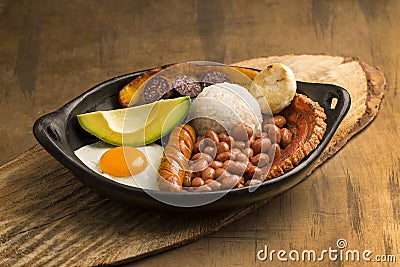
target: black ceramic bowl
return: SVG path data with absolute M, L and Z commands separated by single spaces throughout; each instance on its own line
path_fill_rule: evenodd
M 180 193 L 157 191 L 151 190 L 151 197 L 145 190 L 117 183 L 98 174 L 87 167 L 75 156 L 74 151 L 83 146 L 98 141 L 98 139 L 85 132 L 80 126 L 75 115 L 98 110 L 106 110 L 118 108 L 117 94 L 121 88 L 146 71 L 140 71 L 134 73 L 123 75 L 104 82 L 94 87 L 54 112 L 43 116 L 36 121 L 33 128 L 34 135 L 40 144 L 54 157 L 70 170 L 73 175 L 86 185 L 90 187 L 103 196 L 132 205 L 139 207 L 147 207 L 165 209 L 170 208 L 180 210 L 209 210 L 232 209 L 247 206 L 251 204 L 277 195 L 287 190 L 303 180 L 310 171 L 318 158 L 331 139 L 350 106 L 350 96 L 346 90 L 335 85 L 297 82 L 298 92 L 306 95 L 323 107 L 327 116 L 327 129 L 324 138 L 317 148 L 304 159 L 299 165 L 289 172 L 279 177 L 265 182 L 252 192 L 248 188 L 234 189 L 229 191 L 201 193 L 192 192 L 188 193 Z M 156 199 L 167 199 L 176 203 L 200 202 L 205 198 L 213 195 L 220 198 L 213 202 L 197 207 L 180 207 L 166 204 Z M 331 109 L 332 98 L 337 98 L 336 108 Z

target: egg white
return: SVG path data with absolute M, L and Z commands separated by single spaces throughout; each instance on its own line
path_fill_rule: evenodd
M 158 190 L 157 179 L 157 171 L 160 164 L 163 153 L 163 147 L 156 144 L 152 144 L 145 146 L 135 148 L 139 150 L 145 154 L 148 164 L 146 168 L 141 172 L 133 176 L 125 177 L 121 178 L 112 176 L 108 174 L 102 172 L 99 166 L 99 162 L 101 157 L 104 153 L 110 149 L 116 147 L 101 141 L 95 143 L 84 146 L 74 151 L 74 154 L 88 167 L 92 170 L 105 177 L 116 182 L 126 185 L 140 188 L 147 189 Z

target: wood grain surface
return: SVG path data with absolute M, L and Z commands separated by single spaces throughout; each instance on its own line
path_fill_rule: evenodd
M 0 194 L 3 204 L 0 210 L 1 219 L 0 234 L 0 266 L 88 266 L 129 262 L 186 243 L 215 231 L 254 210 L 256 205 L 242 210 L 222 212 L 211 214 L 173 214 L 125 206 L 101 197 L 97 195 L 81 184 L 60 164 L 48 155 L 40 146 L 36 145 L 18 158 L 0 167 Z
M 155 211 L 123 206 L 95 195 L 84 186 L 76 182 L 72 175 L 37 145 L 13 161 L 0 168 L 0 192 L 3 202 L 3 209 L 0 213 L 0 236 L 2 240 L 1 263 L 8 265 L 26 264 L 30 266 L 46 264 L 56 266 L 80 266 L 129 262 L 184 244 L 211 233 L 251 212 L 269 201 L 269 199 L 246 208 L 212 214 L 165 214 Z M 353 103 L 343 123 L 324 152 L 321 162 L 334 154 L 352 135 L 357 125 L 360 129 L 366 126 L 368 122 L 360 124 L 369 102 L 366 97 L 371 92 L 380 92 L 379 96 L 382 97 L 385 82 L 382 73 L 376 82 L 380 87 L 373 86 L 367 87 L 366 76 L 358 63 L 361 73 L 352 77 L 347 89 L 352 94 Z M 341 57 L 315 56 L 287 56 L 287 63 L 306 65 L 310 60 L 312 64 L 328 61 L 318 66 L 325 68 L 326 72 L 333 73 L 337 67 L 350 63 Z M 259 58 L 236 64 L 263 69 L 269 64 L 269 58 Z M 319 70 L 317 76 L 311 75 L 309 82 L 318 77 L 320 82 L 324 82 L 324 74 Z M 312 70 L 311 66 L 307 71 L 295 70 L 298 77 Z M 284 58 L 273 58 L 273 62 L 282 62 Z M 32 242 L 27 242 L 27 237 L 33 237 Z M 331 60 L 338 61 L 339 65 L 332 64 Z M 351 71 L 356 71 L 357 67 L 350 66 Z
M 398 266 L 400 259 L 399 238 L 400 200 L 399 113 L 398 74 L 399 64 L 400 2 L 395 0 L 372 1 L 368 0 L 333 1 L 306 0 L 260 1 L 102 1 L 0 0 L 0 95 L 0 162 L 5 163 L 36 144 L 30 130 L 36 118 L 55 109 L 97 83 L 113 76 L 168 63 L 195 60 L 213 60 L 230 64 L 241 60 L 271 55 L 298 54 L 332 54 L 357 56 L 372 66 L 379 66 L 387 80 L 387 89 L 379 114 L 371 126 L 355 137 L 331 159 L 315 171 L 307 180 L 241 219 L 198 241 L 136 262 L 137 266 L 263 266 L 270 265 L 293 266 L 360 266 L 365 264 L 339 261 L 307 262 L 260 262 L 255 253 L 266 245 L 272 249 L 309 249 L 322 250 L 335 245 L 338 238 L 346 238 L 349 249 L 370 250 L 376 255 L 397 255 L 397 262 L 367 263 L 372 266 Z M 48 246 L 55 252 L 53 258 L 62 255 L 62 245 L 68 244 L 72 261 L 77 259 L 86 264 L 101 263 L 105 259 L 85 257 L 87 251 L 95 248 L 88 245 L 84 250 L 74 247 L 80 227 L 61 223 L 71 217 L 96 218 L 93 229 L 101 229 L 124 241 L 130 230 L 118 228 L 134 217 L 140 217 L 142 213 L 131 213 L 124 207 L 100 198 L 81 185 L 45 153 L 34 147 L 35 157 L 55 169 L 58 175 L 44 177 L 31 186 L 26 185 L 23 189 L 31 192 L 25 198 L 18 194 L 22 177 L 1 183 L 2 220 L 6 221 L 22 205 L 35 204 L 34 200 L 51 199 L 64 193 L 64 203 L 79 203 L 83 196 L 91 195 L 92 201 L 79 212 L 72 210 L 58 202 L 50 202 L 41 209 L 20 213 L 20 221 L 0 226 L 1 231 L 13 230 L 14 236 L 2 235 L 0 250 L 16 259 L 28 259 L 30 250 L 35 249 L 42 260 L 18 261 L 22 263 L 55 263 L 46 255 Z M 51 243 L 49 237 L 54 230 L 46 221 L 66 231 L 63 244 Z M 97 241 L 98 249 L 107 248 L 108 241 L 90 231 L 82 242 Z M 144 237 L 158 241 L 162 246 L 171 244 L 159 228 L 154 233 Z M 106 256 L 115 259 L 124 255 L 117 249 Z M 112 207 L 118 220 L 105 223 L 112 212 Z M 93 212 L 93 206 L 104 205 L 104 211 Z M 38 194 L 43 187 L 50 189 L 51 194 Z M 13 238 L 24 241 L 20 243 L 5 243 Z M 203 229 L 195 229 L 187 235 L 198 233 Z M 58 177 L 70 177 L 64 180 L 57 184 Z M 10 171 L 6 164 L 1 170 Z M 143 224 L 131 225 L 140 229 Z M 41 165 L 31 167 L 33 171 Z

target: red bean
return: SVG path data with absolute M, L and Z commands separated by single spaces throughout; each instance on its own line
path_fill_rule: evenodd
M 282 128 L 281 131 L 281 140 L 280 145 L 281 143 L 282 147 L 286 147 L 287 146 L 291 143 L 292 139 L 292 133 L 289 129 L 285 128 Z
M 238 148 L 232 148 L 231 151 L 233 156 L 236 156 L 238 154 L 243 152 Z
M 204 169 L 208 167 L 208 161 L 205 159 L 200 159 L 196 161 L 190 168 L 191 171 L 195 171 L 195 172 L 204 170 Z
M 246 169 L 247 165 L 247 164 L 240 162 L 230 160 L 229 163 L 226 168 L 228 172 L 239 175 L 243 175 Z
M 209 130 L 205 133 L 205 137 L 208 138 L 210 138 L 215 144 L 219 143 L 219 140 L 218 135 L 215 131 L 211 130 Z
M 208 138 L 203 138 L 200 142 L 199 146 L 199 150 L 200 152 L 204 152 L 204 149 L 207 147 L 214 147 L 215 149 L 216 145 L 212 139 Z
M 236 187 L 239 187 L 241 184 L 243 187 L 244 183 L 244 177 L 243 176 L 241 177 L 240 178 L 237 184 L 236 183 Z
M 200 152 L 200 145 L 201 141 L 205 138 L 204 136 L 201 136 L 197 137 L 197 138 L 194 148 L 193 153 L 197 153 Z
M 243 153 L 239 153 L 235 155 L 235 160 L 240 162 L 247 163 L 249 159 L 247 155 Z
M 253 135 L 253 129 L 250 127 L 246 125 L 244 125 L 247 135 L 247 138 L 250 139 Z
M 222 168 L 223 164 L 222 162 L 214 160 L 209 166 L 210 167 L 214 169 Z
M 224 189 L 230 189 L 235 187 L 240 179 L 241 178 L 237 175 L 227 175 L 222 179 L 221 180 L 221 188 Z
M 247 141 L 249 137 L 248 136 L 246 129 L 244 125 L 236 125 L 232 130 L 231 135 L 235 140 L 242 141 Z
M 191 184 L 192 184 L 193 187 L 199 187 L 205 184 L 204 183 L 204 182 L 202 178 L 198 177 L 197 177 L 193 179 Z
M 225 142 L 228 143 L 229 147 L 230 145 L 230 149 L 232 149 L 235 141 L 233 137 L 229 136 L 228 136 Z
M 224 152 L 218 155 L 217 154 L 216 160 L 221 162 L 225 162 L 227 160 L 231 159 L 232 155 L 232 153 L 228 151 L 226 152 Z
M 242 141 L 235 141 L 234 144 L 234 148 L 243 149 L 246 147 L 246 143 Z
M 245 186 L 246 186 L 256 185 L 261 183 L 263 182 L 257 179 L 252 179 L 247 181 L 246 180 Z
M 262 171 L 259 167 L 253 166 L 253 167 L 248 169 L 247 174 L 250 178 L 255 179 L 260 179 L 262 175 Z
M 216 153 L 216 148 L 212 146 L 208 146 L 204 148 L 203 152 L 211 156 L 211 157 L 215 157 Z
M 211 192 L 212 190 L 212 188 L 210 186 L 206 185 L 202 185 L 202 186 L 197 187 L 195 191 L 196 192 Z
M 255 139 L 266 138 L 268 138 L 268 134 L 266 132 L 262 132 L 258 134 L 255 136 Z
M 258 167 L 261 168 L 265 166 L 269 163 L 269 156 L 265 153 L 261 153 L 251 158 L 251 161 L 253 165 Z
M 228 150 L 230 149 L 228 144 L 225 142 L 221 142 L 219 143 L 218 143 L 216 147 L 217 151 L 216 154 L 218 155 L 224 152 L 230 151 Z
M 281 128 L 286 124 L 286 120 L 285 117 L 284 117 L 280 115 L 275 115 L 273 121 L 274 119 L 274 124 L 280 128 Z
M 209 179 L 214 179 L 215 171 L 213 168 L 209 167 L 207 167 L 202 173 L 202 179 L 205 181 Z
M 223 167 L 222 168 L 226 169 L 228 165 L 232 162 L 234 161 L 232 160 L 227 160 L 223 162 Z
M 227 134 L 225 133 L 220 133 L 218 136 L 220 142 L 225 142 L 226 137 L 227 139 Z
M 192 179 L 189 175 L 185 175 L 183 181 L 183 187 L 190 187 L 191 185 L 191 179 Z
M 252 147 L 253 150 L 255 155 L 256 155 L 262 152 L 266 152 L 270 146 L 271 144 L 271 142 L 269 138 L 263 138 L 255 140 L 255 141 Z
M 202 154 L 203 153 L 198 153 L 194 154 L 191 158 L 192 161 L 196 161 L 201 158 Z
M 243 153 L 248 157 L 246 158 L 250 158 L 252 157 L 254 153 L 252 148 L 248 147 L 248 148 L 243 149 Z
M 272 144 L 270 148 L 267 153 L 268 153 L 268 154 L 270 158 L 274 157 L 274 160 L 278 158 L 279 157 L 281 153 L 281 149 L 279 145 L 275 143 L 276 144 Z
M 232 149 L 233 145 L 235 141 L 233 137 L 231 136 L 225 136 L 227 137 L 223 140 L 222 141 L 228 144 L 230 149 Z
M 213 180 L 209 180 L 205 181 L 205 184 L 209 186 L 213 191 L 216 191 L 221 189 L 221 183 L 217 181 Z
M 280 142 L 281 137 L 280 128 L 275 125 L 271 124 L 265 124 L 263 128 L 263 129 L 267 134 L 271 141 L 274 141 L 279 144 Z
M 195 164 L 198 160 L 203 159 L 204 159 L 209 163 L 213 161 L 213 159 L 209 154 L 203 153 L 196 153 L 196 154 L 192 156 L 190 160 L 192 160 L 188 163 L 191 165 Z
M 216 169 L 214 174 L 214 178 L 218 178 L 222 176 L 222 175 L 226 170 L 223 168 L 219 168 L 217 169 Z

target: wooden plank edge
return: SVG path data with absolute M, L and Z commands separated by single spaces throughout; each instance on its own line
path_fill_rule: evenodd
M 378 67 L 373 67 L 367 64 L 356 57 L 343 57 L 343 63 L 354 61 L 356 61 L 360 64 L 366 75 L 367 81 L 367 89 L 368 93 L 366 103 L 366 109 L 364 114 L 353 127 L 348 130 L 343 136 L 321 155 L 320 159 L 313 169 L 314 170 L 344 146 L 350 138 L 366 127 L 376 116 L 380 106 L 384 93 L 386 85 L 386 80 L 383 74 Z M 268 199 L 239 210 L 228 217 L 218 226 L 206 232 L 203 232 L 190 238 L 174 244 L 153 251 L 129 258 L 109 263 L 99 265 L 99 266 L 123 264 L 135 261 L 187 244 L 218 231 L 223 227 L 254 211 L 271 200 L 272 199 Z M 44 150 L 40 145 L 36 144 L 19 156 L 12 160 L 0 166 L 0 172 L 13 168 L 20 161 L 37 153 L 43 152 Z
M 354 61 L 357 61 L 361 66 L 366 75 L 367 81 L 367 89 L 368 95 L 365 103 L 366 107 L 364 114 L 353 127 L 348 130 L 345 135 L 344 135 L 328 149 L 324 151 L 317 163 L 307 175 L 308 176 L 319 166 L 331 157 L 337 152 L 356 134 L 365 128 L 375 117 L 378 113 L 381 101 L 383 97 L 386 86 L 386 80 L 381 70 L 377 67 L 373 67 L 360 60 L 358 57 L 343 57 L 343 63 Z M 121 264 L 130 263 L 162 252 L 167 251 L 180 246 L 191 243 L 199 239 L 207 236 L 218 231 L 223 227 L 253 212 L 257 209 L 269 202 L 272 198 L 239 210 L 234 215 L 230 217 L 217 227 L 206 233 L 203 233 L 199 235 L 167 247 L 162 248 L 136 257 L 124 259 L 124 260 L 115 262 L 115 264 Z M 240 64 L 235 63 L 232 65 L 236 65 L 240 66 Z
M 333 145 L 324 151 L 319 159 L 316 167 L 320 165 L 335 154 L 337 152 L 355 135 L 364 129 L 376 116 L 379 110 L 381 102 L 383 98 L 386 86 L 386 81 L 385 77 L 383 73 L 379 67 L 373 67 L 364 62 L 357 57 L 343 57 L 343 63 L 347 63 L 352 61 L 356 61 L 360 65 L 364 72 L 366 76 L 367 82 L 367 96 L 365 104 L 365 109 L 364 113 L 353 126 L 347 129 L 346 134 L 339 137 Z

